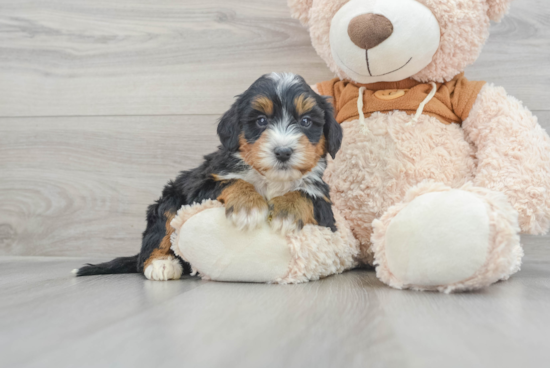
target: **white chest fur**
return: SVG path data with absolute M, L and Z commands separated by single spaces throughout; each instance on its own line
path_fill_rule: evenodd
M 219 175 L 223 179 L 241 179 L 254 185 L 255 189 L 268 200 L 285 194 L 294 191 L 302 191 L 314 197 L 322 197 L 324 193 L 318 188 L 318 183 L 322 182 L 322 177 L 326 167 L 326 159 L 321 159 L 315 168 L 298 179 L 294 180 L 277 180 L 277 175 L 273 173 L 266 175 L 261 174 L 256 170 L 252 168 L 242 172 Z

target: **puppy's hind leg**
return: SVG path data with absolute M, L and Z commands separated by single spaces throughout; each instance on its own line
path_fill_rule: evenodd
M 189 273 L 189 266 L 176 256 L 170 248 L 171 244 L 170 237 L 174 230 L 169 225 L 175 214 L 171 212 L 166 212 L 159 215 L 155 213 L 159 209 L 157 205 L 153 205 L 149 210 L 148 217 L 148 225 L 143 235 L 143 241 L 138 264 L 140 269 L 148 280 L 163 281 L 179 279 L 184 272 Z

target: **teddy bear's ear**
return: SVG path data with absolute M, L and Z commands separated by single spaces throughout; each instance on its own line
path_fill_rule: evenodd
M 502 18 L 508 11 L 512 0 L 487 0 L 488 6 L 489 4 L 488 14 L 489 18 L 494 21 L 499 22 Z
M 301 23 L 307 26 L 309 21 L 309 13 L 313 3 L 313 0 L 288 0 L 288 5 L 291 10 L 291 16 L 296 19 L 300 20 Z

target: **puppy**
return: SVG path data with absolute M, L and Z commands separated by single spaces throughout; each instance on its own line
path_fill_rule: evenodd
M 220 120 L 217 131 L 222 144 L 216 152 L 206 156 L 204 163 L 197 168 L 183 172 L 174 180 L 166 185 L 159 200 L 147 209 L 147 226 L 143 234 L 141 251 L 137 256 L 117 258 L 109 262 L 95 265 L 89 264 L 75 271 L 77 276 L 143 272 L 148 279 L 157 280 L 179 279 L 182 273 L 190 273 L 190 266 L 175 256 L 171 249 L 170 237 L 173 231 L 170 223 L 182 205 L 199 203 L 207 199 L 216 199 L 224 203 L 227 217 L 237 228 L 244 230 L 254 229 L 267 220 L 274 230 L 286 234 L 297 231 L 307 224 L 314 224 L 336 230 L 328 186 L 322 179 L 326 164 L 326 155 L 330 154 L 333 158 L 340 147 L 342 139 L 342 129 L 335 120 L 331 104 L 312 90 L 302 77 L 296 75 L 272 73 L 261 77 L 241 95 Z

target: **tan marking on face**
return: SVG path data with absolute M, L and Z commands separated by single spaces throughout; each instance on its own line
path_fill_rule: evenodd
M 244 137 L 244 133 L 240 135 L 239 142 L 240 142 L 240 146 L 239 150 L 243 159 L 247 164 L 255 169 L 261 173 L 263 173 L 270 169 L 270 167 L 265 167 L 261 162 L 260 154 L 262 146 L 266 144 L 267 138 L 267 131 L 264 131 L 258 140 L 250 144 Z
M 297 191 L 289 192 L 282 196 L 276 197 L 269 202 L 270 206 L 270 218 L 274 219 L 277 218 L 286 218 L 293 217 L 295 222 L 299 225 L 300 228 L 308 224 L 318 224 L 314 217 L 314 209 L 312 201 L 301 193 Z
M 316 106 L 316 102 L 315 99 L 304 94 L 301 95 L 295 98 L 294 103 L 297 114 L 300 116 L 310 111 Z
M 146 269 L 154 260 L 159 259 L 165 259 L 170 256 L 176 256 L 171 249 L 171 234 L 175 231 L 170 224 L 175 215 L 175 213 L 165 212 L 166 222 L 165 224 L 166 234 L 161 241 L 158 248 L 154 250 L 148 258 L 144 263 L 144 269 Z
M 248 213 L 255 209 L 262 211 L 267 209 L 267 203 L 264 197 L 258 193 L 253 185 L 243 180 L 239 179 L 232 184 L 225 188 L 217 199 L 225 205 L 226 213 L 231 212 L 239 212 L 244 210 Z
M 320 158 L 326 154 L 326 144 L 325 137 L 321 136 L 320 140 L 315 144 L 311 143 L 306 136 L 302 136 L 299 141 L 298 148 L 301 152 L 303 157 L 303 163 L 298 167 L 295 168 L 301 171 L 303 175 L 311 171 L 317 164 Z
M 257 110 L 263 112 L 267 115 L 272 115 L 273 113 L 273 101 L 267 97 L 262 95 L 260 95 L 255 98 L 252 102 L 252 107 Z

